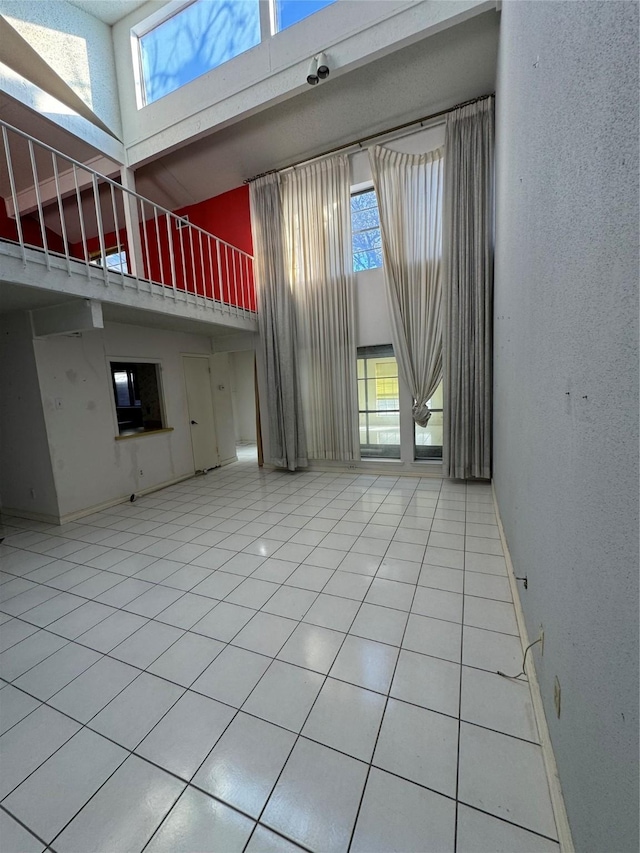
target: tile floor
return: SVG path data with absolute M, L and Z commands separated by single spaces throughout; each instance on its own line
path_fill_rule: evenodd
M 0 844 L 2 851 L 201 853 L 325 851 L 435 853 L 540 853 L 559 849 L 528 685 L 499 678 L 496 669 L 518 673 L 523 659 L 489 487 L 424 478 L 261 472 L 245 448 L 241 462 L 61 527 L 6 518 L 0 554 L 0 695 L 1 715 Z

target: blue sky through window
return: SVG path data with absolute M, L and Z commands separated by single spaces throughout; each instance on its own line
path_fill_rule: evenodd
M 140 38 L 140 51 L 146 103 L 151 103 L 258 44 L 260 40 L 259 0 L 198 0 Z M 314 0 L 308 5 L 317 5 Z M 307 5 L 305 2 L 292 5 Z
M 337 0 L 273 0 L 275 5 L 276 17 L 276 27 L 277 31 L 283 30 L 335 2 Z
M 375 191 L 373 189 L 354 194 L 351 198 L 351 211 L 353 266 L 354 272 L 380 267 L 383 263 L 379 213 Z

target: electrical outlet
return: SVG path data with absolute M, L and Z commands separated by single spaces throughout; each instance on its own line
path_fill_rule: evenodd
M 561 715 L 561 688 L 559 680 L 557 675 L 554 680 L 554 704 L 556 712 L 558 719 Z
M 139 472 L 139 476 L 144 476 L 144 474 L 143 469 L 140 469 Z

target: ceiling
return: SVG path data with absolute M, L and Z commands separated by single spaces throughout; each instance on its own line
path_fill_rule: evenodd
M 358 69 L 327 79 L 320 85 L 171 152 L 136 170 L 136 189 L 141 195 L 167 208 L 174 210 L 212 197 L 241 185 L 245 178 L 323 153 L 330 148 L 449 107 L 466 100 L 495 90 L 499 16 L 491 10 Z M 0 117 L 81 162 L 88 162 L 99 153 L 85 142 L 6 95 L 0 92 Z M 12 144 L 13 163 L 18 179 L 18 190 L 33 184 L 27 146 Z M 46 178 L 52 167 L 49 154 L 37 154 L 39 178 Z M 0 195 L 10 196 L 4 158 L 0 158 Z M 130 0 L 79 3 L 75 5 L 104 6 L 124 8 Z M 47 224 L 60 233 L 57 209 L 47 210 Z M 69 238 L 73 241 L 81 237 L 71 221 Z
M 112 25 L 121 19 L 146 3 L 148 0 L 68 0 L 72 5 L 83 11 L 88 13 L 107 24 Z
M 222 130 L 160 157 L 136 170 L 136 191 L 159 204 L 174 209 L 204 200 L 236 187 L 251 176 L 320 154 L 333 147 L 452 106 L 468 99 L 494 91 L 497 56 L 499 15 L 490 11 L 353 71 L 328 79 L 319 85 Z

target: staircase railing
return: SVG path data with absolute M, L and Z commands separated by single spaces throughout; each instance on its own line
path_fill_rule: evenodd
M 43 251 L 46 265 L 51 268 L 51 257 L 65 258 L 69 275 L 82 269 L 88 278 L 103 277 L 105 285 L 140 288 L 140 284 L 155 285 L 159 296 L 197 302 L 215 311 L 238 316 L 255 316 L 256 306 L 252 256 L 124 186 L 115 177 L 108 177 L 0 120 L 0 125 L 6 169 L 0 171 L 0 239 L 20 244 L 23 263 L 28 263 L 27 248 Z

